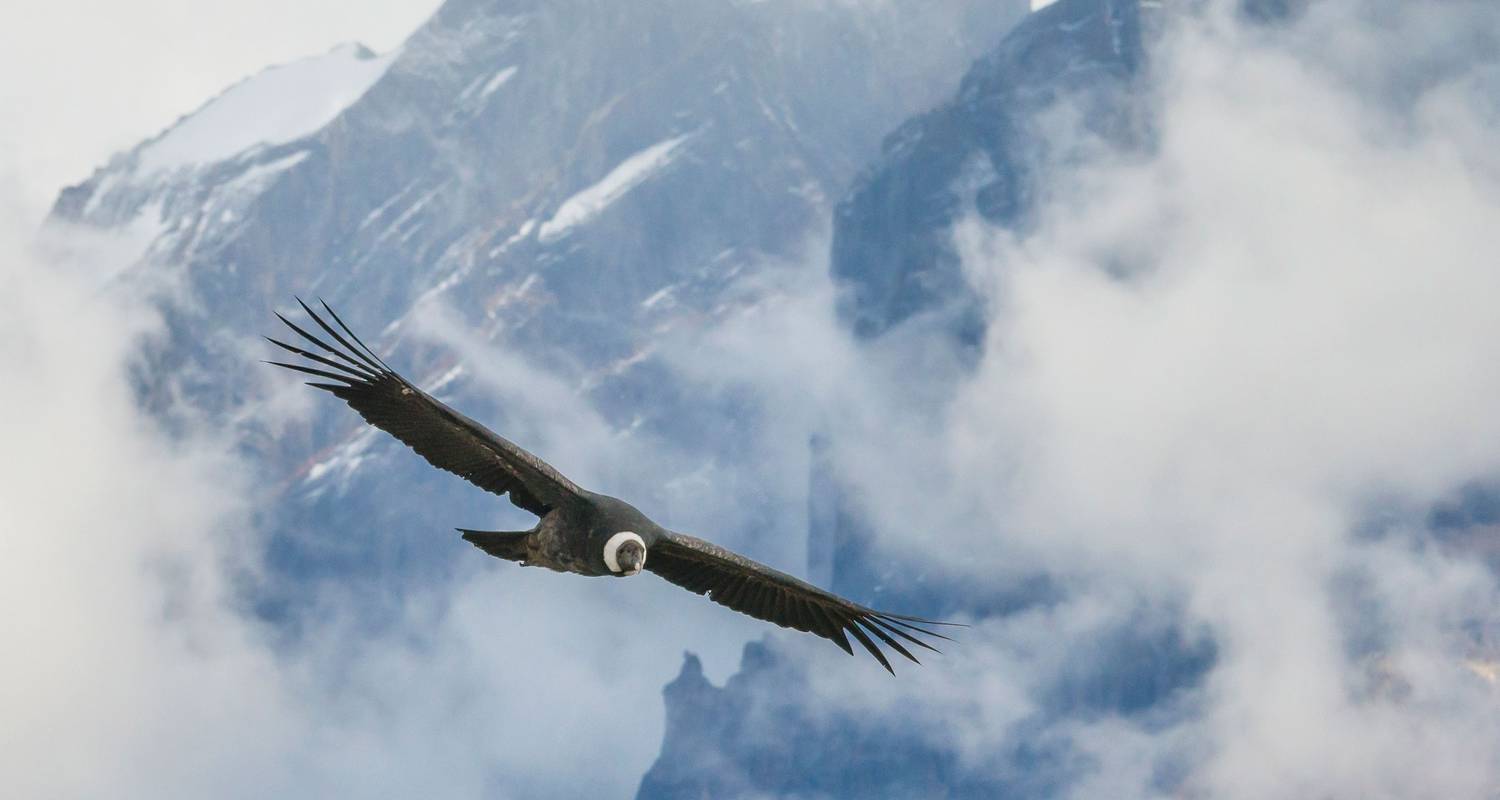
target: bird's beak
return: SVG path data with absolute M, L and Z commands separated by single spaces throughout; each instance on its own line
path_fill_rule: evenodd
M 622 576 L 633 576 L 642 571 L 646 552 L 638 546 L 627 546 L 620 549 L 617 558 Z

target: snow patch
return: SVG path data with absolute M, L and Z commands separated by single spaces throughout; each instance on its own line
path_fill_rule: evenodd
M 517 303 L 534 301 L 533 292 L 542 286 L 542 281 L 538 273 L 530 273 L 519 284 L 505 287 L 490 297 L 484 304 L 487 317 L 494 318 L 504 309 Z
M 502 70 L 493 76 L 485 85 L 481 91 L 479 96 L 480 100 L 483 100 L 510 80 L 517 73 L 517 67 L 511 66 Z
M 461 364 L 455 366 L 448 370 L 435 380 L 427 390 L 429 394 L 436 394 L 441 391 L 454 381 L 463 375 L 465 371 Z
M 359 44 L 340 46 L 327 54 L 267 69 L 229 88 L 142 149 L 139 156 L 139 169 L 146 173 L 185 166 L 220 161 L 259 145 L 271 145 L 294 141 L 319 131 L 357 100 L 388 70 L 398 50 L 378 57 Z
M 628 157 L 600 180 L 575 194 L 562 203 L 552 217 L 540 226 L 538 237 L 544 244 L 558 239 L 570 229 L 592 219 L 614 202 L 667 165 L 675 158 L 678 147 L 693 134 L 685 134 L 655 144 Z
M 528 219 L 518 230 L 499 245 L 489 250 L 487 254 L 489 258 L 494 259 L 507 250 L 513 245 L 526 237 L 537 227 L 537 223 L 535 219 Z
M 444 181 L 421 196 L 378 235 L 375 242 L 377 246 L 385 242 L 389 237 L 402 230 L 403 226 L 424 209 L 447 185 L 447 181 Z M 407 230 L 398 241 L 405 242 L 415 232 L 416 228 Z
M 655 353 L 655 345 L 648 345 L 623 358 L 613 361 L 596 371 L 583 377 L 579 384 L 579 391 L 587 392 L 597 387 L 607 377 L 618 377 L 637 365 L 643 363 Z
M 644 309 L 650 310 L 663 303 L 667 303 L 668 306 L 672 305 L 674 300 L 673 296 L 677 290 L 677 285 L 670 285 L 655 292 L 640 303 L 640 306 Z
M 299 164 L 309 156 L 309 151 L 303 150 L 270 162 L 252 166 L 225 184 L 225 189 L 233 191 L 241 191 L 262 186 L 266 180 Z
M 359 231 L 363 230 L 379 218 L 393 205 L 403 197 L 415 186 L 418 181 L 414 179 L 398 192 L 390 197 L 374 210 L 369 213 L 361 222 L 357 229 Z
M 118 174 L 111 172 L 100 179 L 82 210 L 80 216 L 85 219 L 91 217 L 100 207 L 105 196 L 114 189 L 119 180 Z
M 375 442 L 377 430 L 371 427 L 360 432 L 342 446 L 338 447 L 332 456 L 311 466 L 303 482 L 310 484 L 315 483 L 323 479 L 337 477 L 342 484 L 357 470 L 366 458 L 370 447 Z

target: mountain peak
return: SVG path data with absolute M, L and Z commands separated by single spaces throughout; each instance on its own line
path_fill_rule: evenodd
M 317 132 L 362 96 L 388 69 L 397 50 L 381 56 L 359 43 L 344 43 L 326 53 L 265 69 L 229 88 L 136 150 L 136 173 L 143 176 L 160 171 L 221 161 L 256 147 L 270 146 L 295 141 Z

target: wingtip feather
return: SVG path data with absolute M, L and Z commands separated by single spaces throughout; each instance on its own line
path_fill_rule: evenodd
M 855 618 L 855 622 L 862 625 L 869 631 L 873 633 L 885 643 L 907 659 L 918 664 L 922 663 L 909 650 L 867 619 L 863 618 Z
M 892 615 L 881 614 L 879 615 L 894 624 L 925 635 L 951 642 L 955 640 L 945 635 L 932 631 L 926 629 L 902 620 L 902 618 L 892 616 Z
M 334 373 L 305 366 L 276 361 L 264 360 L 263 363 L 327 379 L 351 382 L 352 379 L 345 375 Z
M 348 350 L 346 356 L 352 356 L 366 366 L 378 372 L 390 369 L 381 362 L 378 362 L 347 341 L 304 302 L 298 297 L 297 302 L 314 322 L 337 342 Z M 337 315 L 330 313 L 337 321 Z M 339 325 L 347 330 L 341 321 Z
M 877 612 L 882 616 L 896 620 L 929 625 L 937 625 L 951 627 L 960 627 L 967 628 L 972 626 L 966 623 L 934 620 L 919 617 L 881 612 Z
M 894 675 L 894 670 L 888 659 L 874 642 L 860 629 L 858 625 L 852 623 L 847 625 L 845 629 L 852 633 L 856 638 L 881 664 L 887 671 Z
M 363 350 L 367 354 L 382 366 L 388 369 L 390 368 L 378 354 L 361 340 L 321 296 L 319 302 L 327 312 L 335 321 Z
M 908 641 L 935 653 L 941 654 L 943 652 L 934 646 L 915 637 L 889 622 L 880 617 L 876 616 L 869 619 L 892 633 L 895 634 Z

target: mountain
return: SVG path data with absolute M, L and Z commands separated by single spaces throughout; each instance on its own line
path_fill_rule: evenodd
M 953 233 L 965 221 L 1026 233 L 1055 165 L 1078 138 L 1150 152 L 1151 47 L 1171 8 L 1158 0 L 1057 0 L 1028 15 L 1025 3 L 990 0 L 450 0 L 399 49 L 382 55 L 352 44 L 248 78 L 61 194 L 50 225 L 116 233 L 130 265 L 112 280 L 158 306 L 168 324 L 135 372 L 140 398 L 167 426 L 221 430 L 258 474 L 267 568 L 239 587 L 267 627 L 294 644 L 329 587 L 338 587 L 370 629 L 396 628 L 408 603 L 476 558 L 444 525 L 531 524 L 526 516 L 432 469 L 337 406 L 260 370 L 274 311 L 295 312 L 290 296 L 323 297 L 416 382 L 548 457 L 580 482 L 629 497 L 661 517 L 878 607 L 976 622 L 937 666 L 823 672 L 827 644 L 777 632 L 745 645 L 738 668 L 720 683 L 691 652 L 672 678 L 676 649 L 606 687 L 611 735 L 649 727 L 639 708 L 663 682 L 664 735 L 654 764 L 655 731 L 586 758 L 585 770 L 636 779 L 642 800 L 713 797 L 1036 798 L 1098 793 L 1099 758 L 1125 758 L 1152 795 L 1179 796 L 1203 742 L 1178 724 L 1202 715 L 1204 678 L 1219 660 L 1219 643 L 1169 599 L 1140 599 L 1080 632 L 1048 613 L 1078 590 L 1043 573 L 955 579 L 883 549 L 850 478 L 835 459 L 841 427 L 811 425 L 770 460 L 758 451 L 771 409 L 733 382 L 686 382 L 669 359 L 782 298 L 789 274 L 826 273 L 837 291 L 814 297 L 861 354 L 894 352 L 895 387 L 913 416 L 938 415 L 978 357 L 993 319 L 963 270 Z M 1434 544 L 1499 566 L 1500 493 L 1476 483 L 1427 513 Z M 584 778 L 533 776 L 507 762 L 484 786 L 539 797 Z M 612 611 L 621 636 L 674 628 L 681 618 Z M 517 657 L 539 715 L 556 710 L 552 679 Z M 1494 686 L 1500 667 L 1490 646 L 1452 672 Z M 1293 0 L 1243 0 L 1248 18 L 1273 23 L 1301 6 Z M 422 695 L 462 703 L 497 686 L 484 660 L 471 687 Z M 1351 641 L 1371 658 L 1372 685 L 1403 691 L 1377 645 Z M 531 737 L 533 720 L 478 712 Z M 1160 734 L 1166 750 L 1144 755 L 1138 737 Z M 556 730 L 569 766 L 588 742 L 565 741 Z M 1064 641 L 1043 663 L 1029 643 Z M 1026 663 L 1025 682 L 993 664 Z M 1377 516 L 1361 537 L 1398 524 Z M 1084 735 L 1110 738 L 1107 748 L 1076 743 Z M 794 336 L 748 347 L 796 347 Z M 582 727 L 603 719 L 584 705 Z M 446 730 L 450 707 L 432 714 Z
M 1032 16 L 966 73 L 952 99 L 903 123 L 885 138 L 879 160 L 862 174 L 836 210 L 831 271 L 851 290 L 841 311 L 850 326 L 861 336 L 874 337 L 921 313 L 946 308 L 952 316 L 953 333 L 965 342 L 976 342 L 981 321 L 951 245 L 951 227 L 963 216 L 973 214 L 993 224 L 1012 227 L 1022 224 L 1035 192 L 1034 165 L 1049 144 L 1031 124 L 1037 114 L 1063 99 L 1089 105 L 1079 120 L 1117 140 L 1129 133 L 1130 109 L 1124 87 L 1143 64 L 1142 29 L 1156 3 L 1119 2 L 1055 2 Z
M 1037 121 L 1062 104 L 1073 110 L 1079 129 L 1122 147 L 1139 147 L 1144 143 L 1133 87 L 1146 60 L 1144 37 L 1159 24 L 1159 4 L 1129 0 L 1063 0 L 1034 13 L 966 71 L 953 97 L 903 122 L 884 138 L 879 158 L 861 172 L 835 209 L 829 270 L 841 287 L 839 317 L 861 340 L 874 341 L 899 328 L 901 335 L 951 352 L 951 359 L 916 359 L 911 382 L 930 386 L 932 395 L 942 398 L 976 353 L 987 323 L 978 299 L 964 277 L 953 241 L 953 225 L 969 216 L 1006 229 L 1024 230 L 1047 161 L 1056 161 L 1055 145 Z M 831 582 L 836 591 L 858 594 L 862 586 L 898 587 L 902 570 L 866 550 L 858 521 L 844 508 L 815 514 L 829 521 L 815 539 L 840 554 Z M 922 594 L 916 586 L 895 593 Z M 932 614 L 944 611 L 919 600 Z M 835 485 L 834 475 L 814 478 Z
M 1039 118 L 1066 102 L 1088 131 L 1121 148 L 1149 146 L 1149 133 L 1137 123 L 1136 86 L 1143 79 L 1150 37 L 1160 23 L 1158 4 L 1133 0 L 1061 0 L 1033 14 L 967 70 L 952 98 L 906 120 L 884 139 L 880 156 L 859 175 L 834 212 L 830 270 L 842 288 L 840 317 L 858 338 L 873 344 L 892 336 L 923 339 L 955 354 L 952 360 L 903 361 L 907 381 L 950 387 L 983 338 L 986 321 L 952 243 L 953 226 L 968 216 L 1002 227 L 1023 230 L 1050 156 Z M 980 765 L 964 757 L 947 738 L 893 716 L 829 713 L 800 661 L 780 656 L 774 642 L 748 644 L 739 671 L 720 688 L 708 683 L 693 656 L 664 693 L 669 718 L 662 755 L 641 783 L 640 800 L 699 797 L 1053 797 L 1064 793 L 1078 771 L 1078 757 L 1060 731 L 1069 721 L 1108 714 L 1142 718 L 1166 714 L 1181 691 L 1196 685 L 1215 660 L 1215 644 L 1171 625 L 1143 624 L 1100 631 L 1084 663 L 1110 667 L 1060 668 L 1051 685 L 1036 688 L 1036 707 Z M 1053 604 L 1061 590 L 1040 574 L 1006 586 L 930 585 L 899 558 L 879 552 L 833 467 L 815 456 L 810 562 L 824 567 L 832 589 L 877 606 L 942 617 L 959 613 L 980 618 Z M 755 725 L 770 717 L 783 736 L 754 736 Z M 1162 775 L 1161 790 L 1171 791 L 1172 775 Z
M 808 0 L 649 0 L 451 0 L 397 51 L 379 55 L 354 44 L 244 80 L 61 195 L 52 223 L 121 232 L 140 251 L 117 281 L 157 303 L 169 324 L 137 374 L 142 400 L 170 425 L 225 428 L 264 481 L 269 573 L 245 589 L 261 615 L 295 638 L 310 598 L 326 585 L 357 586 L 369 625 L 388 625 L 409 593 L 450 576 L 459 548 L 431 548 L 434 506 L 464 525 L 495 517 L 494 500 L 431 470 L 330 402 L 317 404 L 305 431 L 276 428 L 284 393 L 250 362 L 265 355 L 255 341 L 294 294 L 325 297 L 399 363 L 430 365 L 410 378 L 547 455 L 585 484 L 599 483 L 675 520 L 693 519 L 704 486 L 743 499 L 714 537 L 797 570 L 804 538 L 807 575 L 860 602 L 935 616 L 997 621 L 1057 605 L 1070 591 L 1039 573 L 978 585 L 931 576 L 881 549 L 832 459 L 829 431 L 806 441 L 806 472 L 774 477 L 802 486 L 806 515 L 789 517 L 750 463 L 761 408 L 731 387 L 684 386 L 658 353 L 662 341 L 684 342 L 776 294 L 782 271 L 828 270 L 839 322 L 862 349 L 913 348 L 900 367 L 927 406 L 940 405 L 978 355 L 991 319 L 962 269 L 952 233 L 966 219 L 1025 233 L 1054 163 L 1069 161 L 1048 127 L 1065 108 L 1072 129 L 1121 149 L 1149 149 L 1150 47 L 1167 11 L 1158 0 L 1059 0 L 1023 18 L 1025 3 Z M 692 653 L 663 690 L 666 729 L 655 763 L 640 763 L 642 800 L 711 797 L 1052 797 L 1069 793 L 1090 769 L 1069 736 L 1070 726 L 1107 718 L 1158 731 L 1193 713 L 1194 692 L 1218 658 L 1217 644 L 1173 609 L 1145 608 L 1094 630 L 1036 685 L 1013 687 L 1027 711 L 979 751 L 963 740 L 962 718 L 935 727 L 897 702 L 883 713 L 844 711 L 795 638 L 773 636 L 746 645 L 737 671 L 716 685 Z M 1495 557 L 1496 493 L 1480 486 L 1431 512 L 1439 543 Z M 1181 790 L 1182 772 L 1168 760 L 1151 764 L 1150 784 L 1164 796 Z M 1246 0 L 1247 15 L 1273 23 L 1299 6 L 1288 0 Z M 1463 666 L 1493 684 L 1496 662 L 1482 653 Z M 496 352 L 523 354 L 526 367 L 495 368 Z M 598 417 L 598 430 L 574 431 L 579 407 Z M 579 452 L 602 441 L 613 455 Z
M 254 344 L 292 295 L 323 296 L 398 363 L 432 365 L 411 378 L 522 442 L 543 441 L 561 468 L 597 462 L 568 451 L 569 438 L 506 402 L 528 393 L 596 411 L 619 458 L 606 464 L 609 487 L 654 508 L 682 506 L 672 485 L 696 479 L 740 495 L 761 492 L 739 471 L 759 410 L 731 390 L 706 394 L 676 384 L 653 350 L 659 340 L 686 337 L 762 300 L 777 269 L 828 269 L 839 287 L 839 320 L 870 347 L 904 335 L 953 354 L 925 366 L 939 395 L 980 341 L 986 320 L 951 247 L 951 226 L 968 214 L 1012 228 L 1026 226 L 1044 147 L 1031 123 L 1065 97 L 1096 133 L 1126 145 L 1140 136 L 1131 105 L 1157 3 L 1131 0 L 1061 0 L 1013 25 L 1024 3 L 882 3 L 662 0 L 630 5 L 594 0 L 451 0 L 397 51 L 378 55 L 356 45 L 266 71 L 235 86 L 61 195 L 52 224 L 128 232 L 142 250 L 117 281 L 157 303 L 169 324 L 137 375 L 142 400 L 169 424 L 225 428 L 264 480 L 269 573 L 248 589 L 259 613 L 295 637 L 305 600 L 326 584 L 371 586 L 360 608 L 374 626 L 388 623 L 408 590 L 444 579 L 459 548 L 431 548 L 432 507 L 463 523 L 494 518 L 492 499 L 431 470 L 330 402 L 317 404 L 307 430 L 276 431 L 280 397 L 268 374 L 243 367 L 265 354 Z M 805 662 L 782 656 L 776 639 L 748 644 L 738 674 L 713 686 L 692 655 L 665 691 L 667 734 L 638 791 L 641 798 L 777 796 L 1051 796 L 1069 783 L 1071 752 L 1047 727 L 1074 714 L 1152 714 L 1212 664 L 1213 646 L 1170 626 L 1104 632 L 1090 664 L 1115 663 L 1118 669 L 1063 671 L 993 769 L 978 772 L 951 747 L 882 720 L 817 711 Z M 743 547 L 806 539 L 810 571 L 842 594 L 922 613 L 1002 614 L 1051 601 L 1059 590 L 1040 575 L 1012 587 L 948 586 L 942 597 L 875 548 L 815 437 L 809 456 L 807 517 L 787 520 L 767 503 L 716 536 Z M 507 390 L 478 362 L 412 331 L 436 318 L 545 367 L 547 385 Z M 629 459 L 640 439 L 675 456 L 644 471 Z M 788 735 L 771 741 L 751 734 L 769 714 Z
M 754 302 L 742 289 L 759 269 L 801 259 L 810 243 L 826 236 L 833 200 L 877 150 L 879 133 L 939 97 L 946 79 L 999 38 L 1025 5 L 965 0 L 934 10 L 911 0 L 875 4 L 672 0 L 625 4 L 595 0 L 450 0 L 396 52 L 378 55 L 356 45 L 268 70 L 237 85 L 60 195 L 51 224 L 130 232 L 142 251 L 118 281 L 153 298 L 167 320 L 169 334 L 152 348 L 138 381 L 145 403 L 172 424 L 228 428 L 268 485 L 271 575 L 258 600 L 264 614 L 292 625 L 292 598 L 327 580 L 423 585 L 447 573 L 453 555 L 437 555 L 408 532 L 430 528 L 422 504 L 386 502 L 394 494 L 425 497 L 473 520 L 494 516 L 488 499 L 406 460 L 399 447 L 352 423 L 345 410 L 321 403 L 305 435 L 272 435 L 273 385 L 265 374 L 241 366 L 263 356 L 255 342 L 293 295 L 322 296 L 401 363 L 435 364 L 413 378 L 498 425 L 521 425 L 447 348 L 426 349 L 406 333 L 422 310 L 440 307 L 488 341 L 500 341 L 572 387 L 618 431 L 674 439 L 708 459 L 733 459 L 733 410 L 684 408 L 651 359 L 652 342 Z M 521 428 L 515 438 L 535 442 L 539 433 Z

